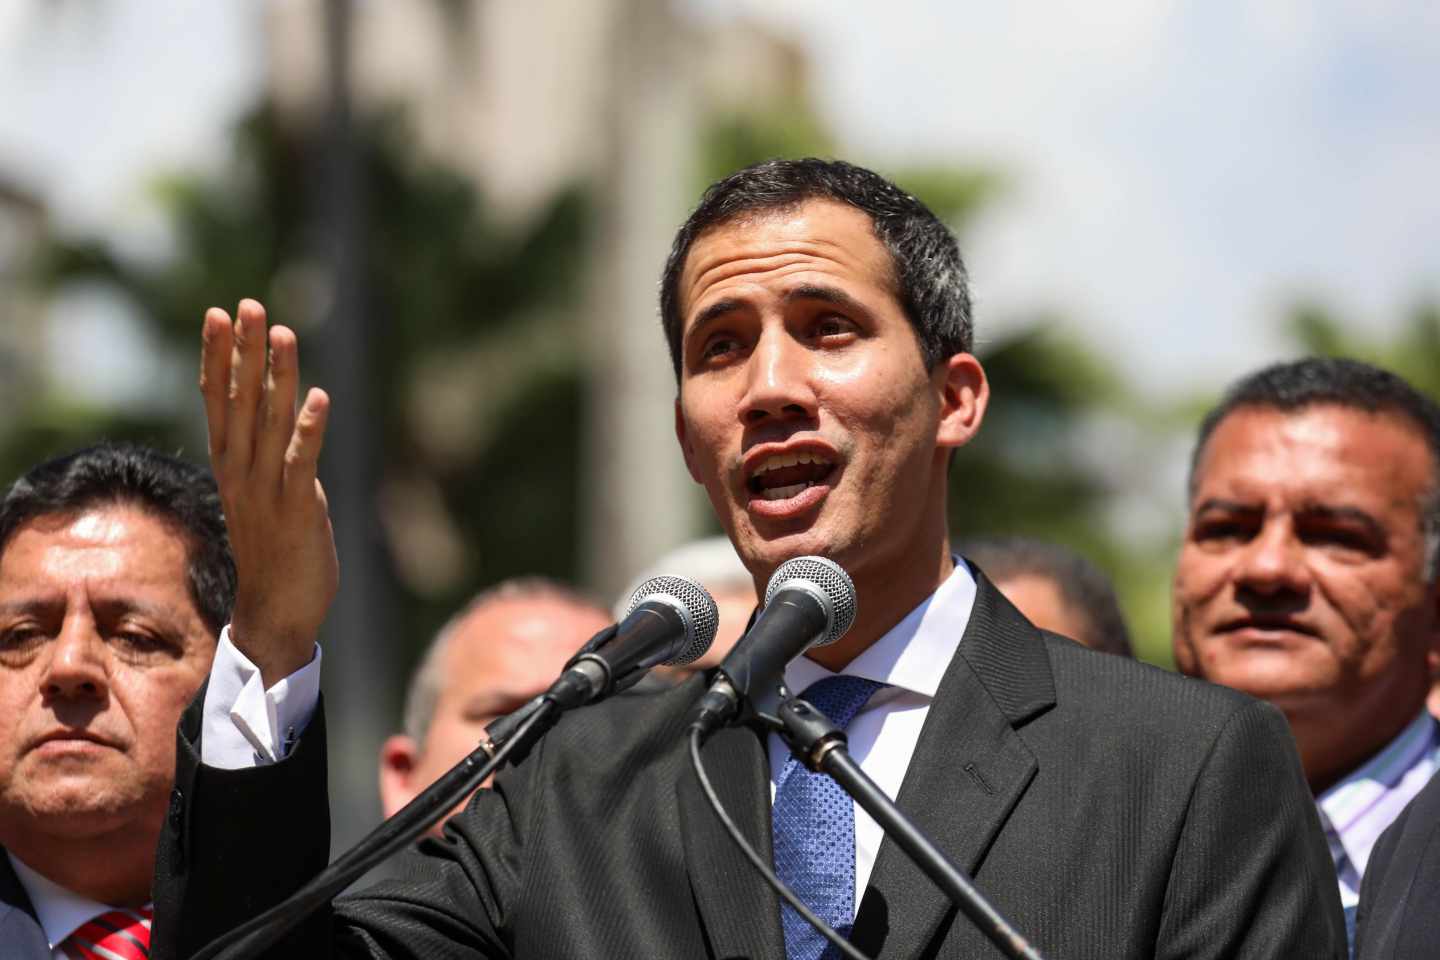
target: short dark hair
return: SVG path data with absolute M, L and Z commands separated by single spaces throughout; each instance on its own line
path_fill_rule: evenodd
M 1435 577 L 1440 548 L 1440 404 L 1395 373 L 1353 358 L 1307 357 L 1298 360 L 1273 364 L 1243 377 L 1228 388 L 1217 405 L 1201 421 L 1189 468 L 1188 488 L 1192 497 L 1198 478 L 1198 468 L 1207 443 L 1222 420 L 1239 409 L 1256 408 L 1293 412 L 1319 405 L 1337 406 L 1372 413 L 1398 416 L 1412 424 L 1424 439 L 1432 461 L 1432 490 L 1421 510 L 1422 531 L 1426 541 L 1425 578 Z
M 187 540 L 187 586 L 201 618 L 216 635 L 230 618 L 236 591 L 237 576 L 218 492 L 209 470 L 138 444 L 106 442 L 40 463 L 14 482 L 0 501 L 0 554 L 23 525 L 40 517 L 72 513 L 103 505 L 135 505 L 182 531 Z
M 954 234 L 920 201 L 877 173 L 842 161 L 808 158 L 768 160 L 745 168 L 711 185 L 676 235 L 662 277 L 660 300 L 661 317 L 677 380 L 682 366 L 679 279 L 692 245 L 705 232 L 750 213 L 790 209 L 811 200 L 830 200 L 854 206 L 870 217 L 875 235 L 891 256 L 896 297 L 915 331 L 927 370 L 953 354 L 971 351 L 973 331 L 966 272 Z
M 1041 577 L 1055 584 L 1065 604 L 1082 617 L 1086 624 L 1083 636 L 1072 638 L 1093 649 L 1125 657 L 1134 657 L 1129 631 L 1112 582 L 1098 567 L 1078 552 L 1056 543 L 1018 536 L 969 539 L 959 545 L 960 552 L 979 566 L 993 582 L 1029 575 Z

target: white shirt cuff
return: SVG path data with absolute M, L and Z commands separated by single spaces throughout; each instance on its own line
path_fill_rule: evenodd
M 205 765 L 225 769 L 239 769 L 272 763 L 286 756 L 312 717 L 319 698 L 321 653 L 318 643 L 310 663 L 265 690 L 259 668 L 231 643 L 228 624 L 221 632 L 204 701 L 200 758 Z

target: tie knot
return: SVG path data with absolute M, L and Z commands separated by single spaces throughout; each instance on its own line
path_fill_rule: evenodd
M 61 949 L 65 956 L 85 960 L 121 958 L 121 960 L 146 960 L 149 956 L 152 907 L 146 906 L 130 910 L 111 910 L 97 916 L 79 927 L 62 942 Z
M 824 678 L 811 685 L 800 696 L 823 713 L 840 728 L 847 728 L 855 715 L 871 697 L 886 684 L 865 678 L 847 675 L 838 675 Z

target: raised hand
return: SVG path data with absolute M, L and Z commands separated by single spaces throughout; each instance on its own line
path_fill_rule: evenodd
M 316 474 L 330 403 L 325 391 L 312 387 L 296 412 L 299 383 L 298 348 L 295 332 L 283 326 L 266 327 L 265 309 L 258 301 L 241 300 L 234 322 L 223 309 L 210 308 L 204 317 L 200 381 L 209 433 L 209 456 L 219 488 L 238 574 L 238 589 L 231 625 L 231 641 L 260 668 L 267 688 L 306 664 L 338 584 L 338 564 L 325 495 Z

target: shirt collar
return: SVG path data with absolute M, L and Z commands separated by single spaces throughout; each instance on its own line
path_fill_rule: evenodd
M 83 897 L 62 887 L 40 874 L 7 851 L 7 855 L 19 881 L 24 888 L 35 910 L 37 918 L 52 949 L 82 925 L 95 917 L 115 908 Z
M 840 674 L 867 678 L 930 699 L 934 697 L 945 669 L 955 654 L 973 608 L 977 588 L 973 573 L 962 558 L 955 557 L 954 570 L 938 588 L 894 626 L 841 670 Z M 835 674 L 806 657 L 798 657 L 785 670 L 785 684 L 792 692 L 802 692 L 818 680 Z

